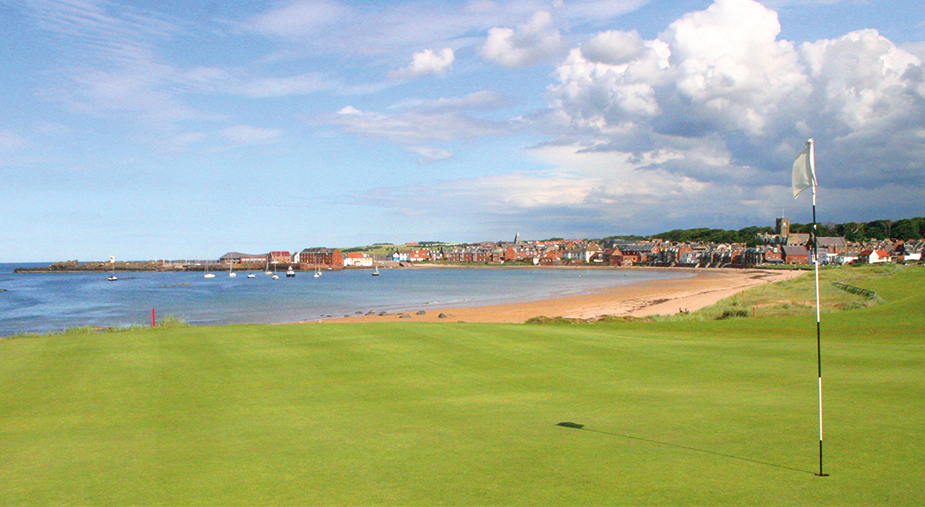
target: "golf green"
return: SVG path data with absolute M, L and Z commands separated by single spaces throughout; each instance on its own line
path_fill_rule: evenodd
M 508 325 L 425 323 L 198 327 L 19 338 L 0 343 L 0 504 L 13 505 L 925 505 L 925 481 L 918 466 L 925 461 L 925 349 L 922 344 L 925 269 L 908 267 L 889 276 L 855 282 L 884 296 L 885 304 L 826 315 L 822 324 L 826 477 L 819 477 L 815 317 L 745 318 L 698 322 L 648 322 L 583 325 Z

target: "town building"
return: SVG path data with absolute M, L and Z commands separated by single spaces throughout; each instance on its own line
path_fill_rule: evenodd
M 342 252 L 338 249 L 322 248 L 309 248 L 303 250 L 297 254 L 296 261 L 302 269 L 309 269 L 315 267 L 325 267 L 339 269 L 344 267 L 344 260 Z
M 288 264 L 293 262 L 292 256 L 289 251 L 272 251 L 267 254 L 265 261 L 275 264 Z
M 350 252 L 345 256 L 343 257 L 344 267 L 373 267 L 373 258 L 367 254 L 362 252 Z
M 804 246 L 795 246 L 787 245 L 782 247 L 783 252 L 782 257 L 785 263 L 799 265 L 810 264 L 810 251 Z
M 219 262 L 223 264 L 243 264 L 264 265 L 267 261 L 267 254 L 248 254 L 237 252 L 229 252 L 219 258 Z

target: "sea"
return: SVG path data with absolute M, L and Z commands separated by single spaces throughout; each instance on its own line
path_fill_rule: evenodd
M 383 312 L 437 311 L 446 308 L 532 301 L 590 293 L 596 290 L 652 280 L 693 276 L 684 272 L 609 269 L 503 268 L 477 269 L 441 268 L 408 268 L 380 269 L 380 276 L 371 276 L 372 270 L 322 271 L 318 278 L 310 272 L 298 272 L 292 279 L 279 272 L 279 280 L 258 271 L 255 278 L 247 278 L 247 272 L 239 272 L 235 278 L 219 270 L 214 278 L 205 279 L 202 272 L 117 272 L 118 282 L 107 281 L 108 273 L 13 273 L 17 267 L 47 266 L 51 263 L 14 264 L 0 263 L 0 336 L 53 333 L 76 327 L 126 327 L 136 325 L 151 325 L 153 310 L 156 321 L 170 315 L 197 326 L 254 323 L 288 323 Z

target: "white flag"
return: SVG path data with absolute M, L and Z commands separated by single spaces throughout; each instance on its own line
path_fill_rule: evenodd
M 792 180 L 792 188 L 794 199 L 804 190 L 811 187 L 815 190 L 816 182 L 816 178 L 814 168 L 814 157 L 813 140 L 809 139 L 804 148 L 797 157 L 793 165 Z

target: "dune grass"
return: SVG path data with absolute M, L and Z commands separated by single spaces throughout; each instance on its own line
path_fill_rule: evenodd
M 776 318 L 803 315 L 815 316 L 815 280 L 813 272 L 809 271 L 802 276 L 777 283 L 761 285 L 739 293 L 716 304 L 689 314 L 678 314 L 659 316 L 654 320 L 671 321 L 697 321 L 721 319 L 725 315 L 738 317 Z M 919 268 L 911 266 L 882 265 L 854 265 L 825 267 L 820 272 L 820 289 L 821 311 L 825 314 L 875 306 L 884 302 L 884 298 L 876 293 L 871 297 L 867 291 L 860 292 L 852 290 L 881 279 L 892 279 L 894 274 Z
M 925 459 L 925 349 L 922 344 L 925 269 L 911 268 L 850 282 L 882 295 L 884 303 L 823 316 L 823 348 L 826 389 L 826 470 L 831 477 L 818 478 L 818 436 L 814 316 L 556 326 L 401 323 L 199 327 L 35 337 L 0 342 L 0 490 L 4 505 L 925 505 L 925 482 L 918 467 Z

